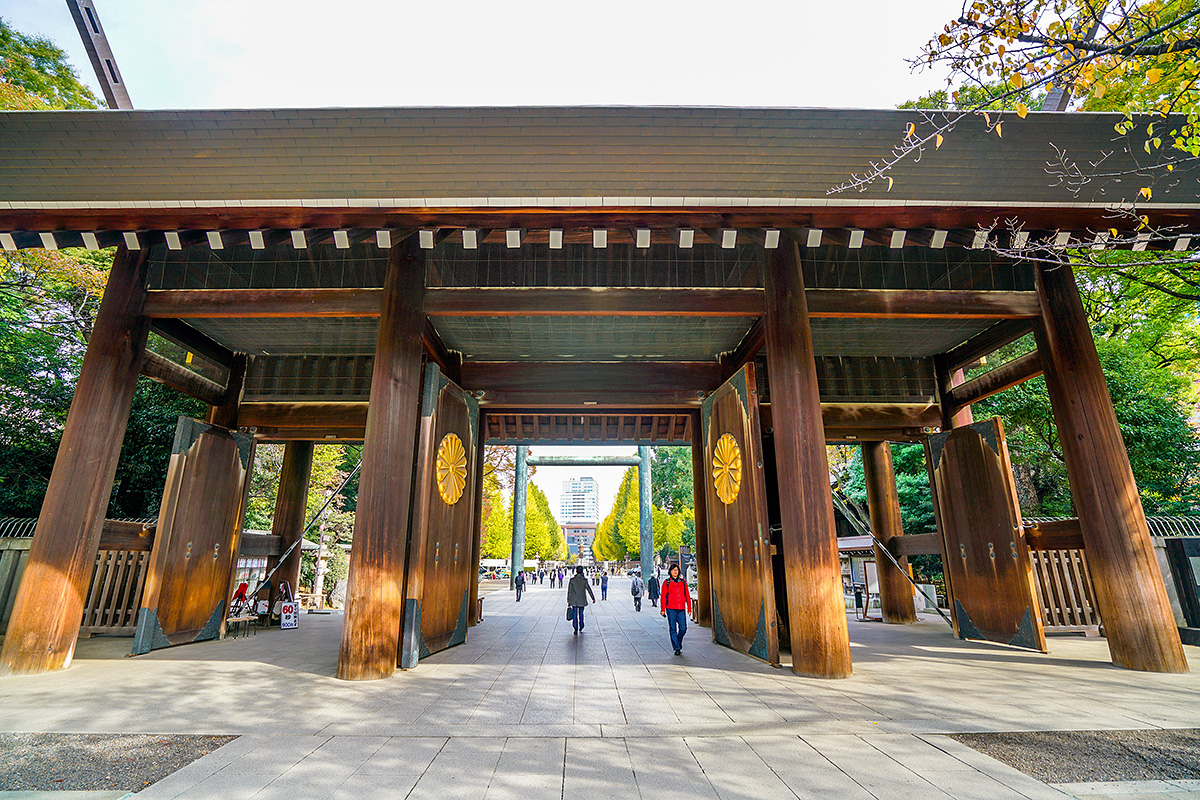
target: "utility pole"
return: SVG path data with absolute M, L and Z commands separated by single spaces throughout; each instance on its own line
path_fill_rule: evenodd
M 80 35 L 109 108 L 116 110 L 132 110 L 133 106 L 116 62 L 115 56 L 103 31 L 95 5 L 94 0 L 66 0 L 69 9 Z

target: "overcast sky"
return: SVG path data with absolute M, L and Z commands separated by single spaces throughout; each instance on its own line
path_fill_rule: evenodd
M 939 75 L 911 72 L 905 62 L 961 8 L 958 0 L 897 4 L 895 0 L 803 1 L 614 0 L 601 4 L 541 0 L 418 2 L 367 0 L 95 0 L 135 108 L 217 108 L 438 105 L 616 104 L 891 107 L 943 85 Z M 66 51 L 83 79 L 95 88 L 95 79 L 64 0 L 2 0 L 0 14 L 22 32 L 46 35 Z M 535 478 L 557 514 L 563 478 L 587 472 L 599 481 L 602 514 L 610 507 L 625 469 L 542 469 Z M 538 454 L 631 454 L 635 448 L 536 448 Z
M 424 105 L 622 104 L 892 107 L 941 84 L 932 73 L 911 74 L 905 62 L 960 9 L 960 0 L 935 0 L 898 4 L 895 0 L 805 1 L 611 0 L 601 4 L 541 0 L 418 2 L 367 0 L 95 0 L 134 104 L 137 108 L 198 108 Z M 47 35 L 68 52 L 86 81 L 95 82 L 64 0 L 3 0 L 0 13 L 23 32 Z

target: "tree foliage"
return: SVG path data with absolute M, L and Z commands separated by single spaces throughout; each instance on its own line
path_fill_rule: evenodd
M 74 109 L 93 109 L 101 107 L 101 103 L 91 90 L 79 80 L 78 74 L 68 61 L 65 53 L 47 38 L 27 35 L 16 30 L 4 19 L 0 17 L 0 107 L 21 110 Z
M 652 503 L 657 507 L 673 515 L 693 507 L 692 451 L 690 447 L 672 446 L 653 446 L 651 450 L 651 481 Z

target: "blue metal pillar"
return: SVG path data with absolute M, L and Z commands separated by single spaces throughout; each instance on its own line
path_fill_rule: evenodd
M 653 570 L 653 523 L 651 499 L 651 450 L 649 446 L 639 446 L 639 498 L 640 520 L 640 560 L 643 579 L 647 579 Z
M 525 528 L 528 474 L 527 462 L 528 456 L 528 446 L 518 445 L 516 449 L 516 464 L 514 486 L 512 567 L 510 571 L 510 590 L 515 591 L 517 572 L 522 570 L 525 558 L 525 548 L 526 532 Z

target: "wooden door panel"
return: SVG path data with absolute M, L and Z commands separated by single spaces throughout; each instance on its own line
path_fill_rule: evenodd
M 137 654 L 177 644 L 218 637 L 226 612 L 225 602 L 237 550 L 245 474 L 249 466 L 252 436 L 183 417 L 179 419 L 135 634 L 133 652 Z
M 762 446 L 754 368 L 749 363 L 702 403 L 701 422 L 705 439 L 705 487 L 714 641 L 774 664 L 779 664 L 779 654 L 765 486 L 761 452 Z
M 1021 532 L 1021 522 L 1002 424 L 998 417 L 929 436 L 931 467 L 934 476 L 939 522 L 942 530 L 944 568 L 954 611 L 955 627 L 960 638 L 989 640 L 1037 650 L 1046 651 L 1041 611 L 1036 596 L 1027 544 Z
M 403 668 L 413 668 L 422 656 L 465 642 L 473 582 L 473 539 L 477 530 L 474 507 L 477 435 L 479 420 L 477 401 L 443 375 L 435 363 L 426 366 L 417 460 L 417 487 L 406 572 L 405 608 L 399 665 Z

